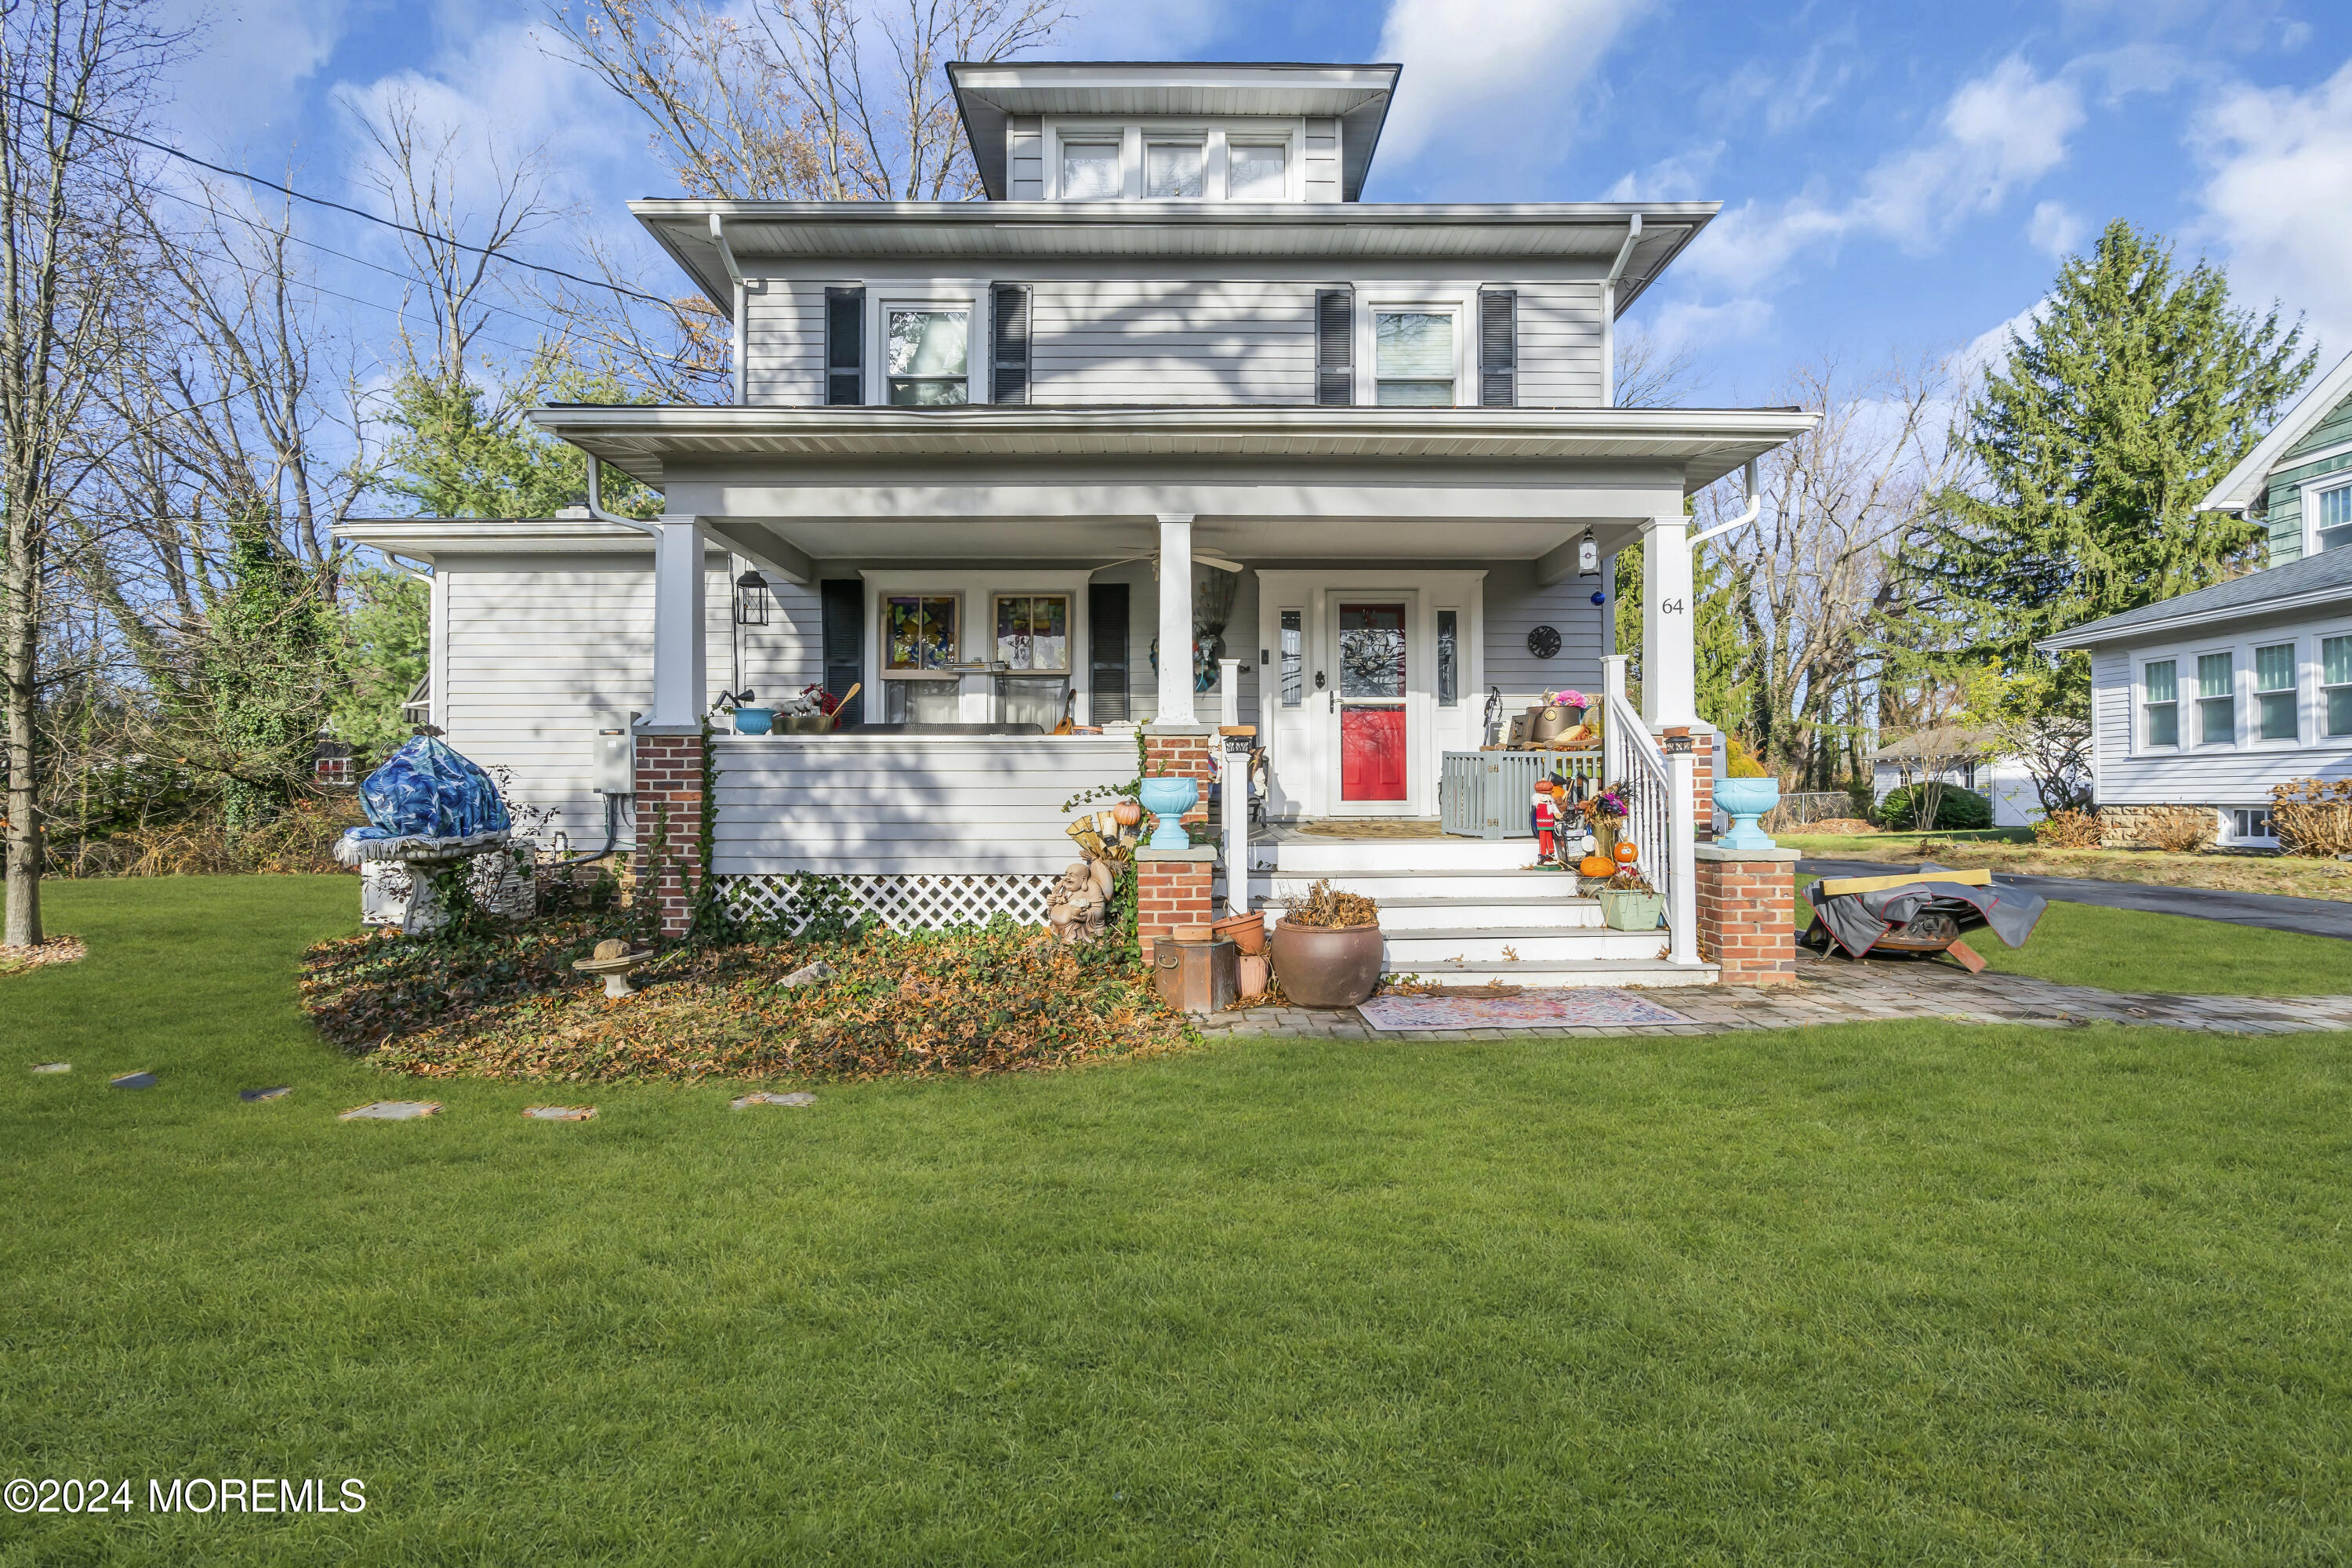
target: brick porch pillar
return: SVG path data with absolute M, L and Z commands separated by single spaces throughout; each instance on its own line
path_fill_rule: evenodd
M 1208 924 L 1213 921 L 1211 889 L 1217 850 L 1210 846 L 1177 850 L 1155 850 L 1146 845 L 1137 848 L 1137 936 L 1148 958 L 1154 938 L 1168 935 L 1179 924 Z
M 1179 776 L 1193 778 L 1199 789 L 1195 805 L 1181 820 L 1189 823 L 1207 820 L 1210 788 L 1217 776 L 1214 752 L 1218 741 L 1217 726 L 1192 724 L 1166 725 L 1152 724 L 1145 728 L 1145 776 Z
M 1733 850 L 1711 843 L 1696 846 L 1696 878 L 1700 956 L 1719 965 L 1721 984 L 1761 985 L 1792 983 L 1795 970 L 1794 865 L 1800 855 L 1795 849 Z
M 682 939 L 691 925 L 693 900 L 702 875 L 699 841 L 704 812 L 704 738 L 698 726 L 689 733 L 641 728 L 636 733 L 635 756 L 635 899 L 651 899 L 658 940 L 665 943 Z M 660 865 L 648 865 L 657 824 L 665 837 Z

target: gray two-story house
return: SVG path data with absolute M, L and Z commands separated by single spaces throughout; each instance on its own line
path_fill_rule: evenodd
M 2275 845 L 2269 810 L 2273 787 L 2311 777 L 2331 782 L 2352 777 L 2352 355 L 2314 384 L 2200 504 L 2259 521 L 2265 530 L 2263 570 L 2074 628 L 2041 645 L 2050 650 L 2087 649 L 2091 653 L 2097 798 L 2109 843 L 2128 847 L 2137 817 L 2149 807 L 2188 805 L 2213 812 L 2221 843 L 2261 847 Z
M 1618 728 L 1656 759 L 1658 731 L 1693 726 L 1687 495 L 1749 464 L 1811 422 L 1794 410 L 1618 408 L 1612 380 L 1613 327 L 1717 211 L 1713 202 L 1366 205 L 1360 198 L 1399 74 L 1394 66 L 1027 63 L 949 68 L 987 200 L 961 203 L 636 201 L 630 212 L 732 325 L 733 400 L 719 406 L 551 406 L 537 424 L 664 494 L 667 511 L 652 525 L 592 514 L 515 522 L 386 520 L 346 527 L 344 537 L 433 563 L 432 721 L 584 845 L 602 836 L 593 742 L 615 719 L 642 738 L 697 731 L 723 691 L 856 693 L 836 734 L 721 740 L 714 868 L 748 888 L 813 868 L 904 895 L 894 919 L 1031 911 L 1067 854 L 1061 805 L 1079 784 L 1136 774 L 1135 734 L 1199 737 L 1220 724 L 1255 729 L 1276 824 L 1435 820 L 1445 758 L 1483 745 L 1489 721 L 1571 686 L 1608 707 L 1612 557 L 1647 541 L 1642 710 Z M 1426 958 L 1540 957 L 1559 911 L 1548 904 L 1489 941 L 1439 907 Z M 1482 851 L 1502 870 L 1524 865 L 1525 843 L 1350 852 L 1365 875 L 1442 870 Z M 1652 851 L 1661 880 L 1674 878 L 1664 816 Z M 1655 962 L 1655 939 L 1616 956 Z

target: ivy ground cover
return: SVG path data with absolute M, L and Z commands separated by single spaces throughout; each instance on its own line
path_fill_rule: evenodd
M 361 1514 L 0 1518 L 0 1563 L 978 1562 L 2327 1562 L 2352 1541 L 2352 1038 L 1901 1026 L 1717 1037 L 1453 1045 L 1235 1042 L 1073 1072 L 819 1085 L 810 1108 L 729 1111 L 734 1082 L 598 1084 L 591 1122 L 526 1121 L 543 1085 L 391 1078 L 320 1040 L 294 995 L 301 952 L 352 924 L 349 879 L 94 883 L 51 890 L 56 925 L 89 940 L 89 959 L 1 981 L 0 1473 L 16 1476 L 360 1478 Z M 341 1123 L 336 1110 L 395 1094 L 445 1102 L 423 1122 Z M 161 1081 L 133 1094 L 104 1081 L 141 1068 Z M 238 1089 L 283 1082 L 285 1099 L 245 1105 Z

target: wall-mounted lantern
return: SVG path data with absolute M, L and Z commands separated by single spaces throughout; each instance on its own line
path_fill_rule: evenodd
M 757 570 L 747 570 L 735 582 L 734 620 L 739 626 L 763 626 L 768 624 L 769 602 L 768 583 Z
M 1599 554 L 1596 536 L 1589 527 L 1580 539 L 1578 548 L 1578 569 L 1580 576 L 1591 577 L 1599 575 Z

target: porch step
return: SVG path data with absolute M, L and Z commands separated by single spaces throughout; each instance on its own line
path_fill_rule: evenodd
M 1254 866 L 1270 865 L 1286 876 L 1318 877 L 1357 873 L 1414 870 L 1467 871 L 1472 870 L 1510 871 L 1532 867 L 1537 855 L 1534 839 L 1488 840 L 1446 837 L 1425 838 L 1253 841 L 1251 847 Z
M 1316 881 L 1327 880 L 1339 890 L 1361 894 L 1386 905 L 1389 901 L 1420 899 L 1473 899 L 1482 901 L 1536 900 L 1571 900 L 1577 899 L 1577 879 L 1560 871 L 1528 868 L 1399 869 L 1391 868 L 1300 872 L 1286 868 L 1278 869 L 1254 868 L 1248 883 L 1252 898 L 1260 901 L 1286 902 L 1306 897 Z
M 1383 963 L 1392 971 L 1418 970 L 1428 964 L 1470 962 L 1526 964 L 1564 961 L 1654 960 L 1667 939 L 1664 931 L 1626 932 L 1596 926 L 1586 928 L 1480 926 L 1398 930 L 1389 928 L 1383 919 Z
M 1506 984 L 1532 989 L 1586 986 L 1666 987 L 1715 984 L 1719 973 L 1715 963 L 1678 965 L 1652 957 L 1580 960 L 1423 962 L 1401 970 L 1424 981 L 1466 984 Z

